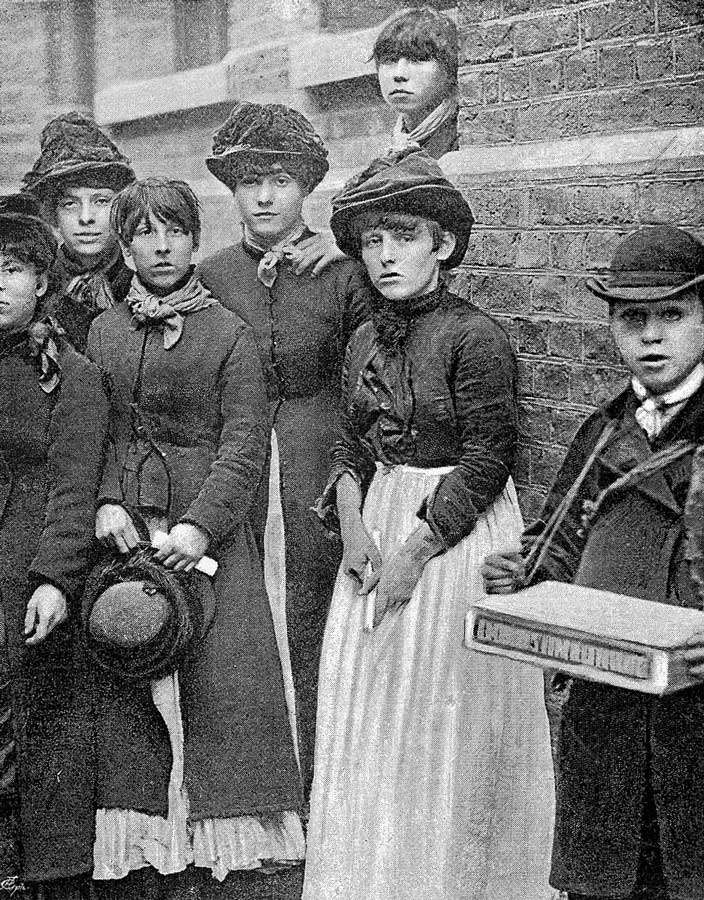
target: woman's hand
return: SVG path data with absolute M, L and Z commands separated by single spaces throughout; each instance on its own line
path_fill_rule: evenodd
M 480 571 L 484 581 L 484 589 L 487 594 L 503 594 L 512 593 L 522 588 L 525 578 L 525 566 L 521 553 L 517 551 L 503 551 L 488 555 L 485 559 Z
M 343 551 L 342 566 L 344 573 L 360 585 L 359 592 L 362 595 L 369 593 L 376 585 L 379 579 L 382 560 L 378 547 L 364 525 L 360 517 L 358 521 L 342 527 Z
M 191 571 L 208 550 L 209 538 L 201 529 L 191 523 L 178 523 L 172 528 L 154 556 L 159 561 L 167 568 L 177 571 Z
M 96 516 L 95 534 L 97 539 L 107 546 L 114 547 L 120 554 L 127 554 L 138 545 L 140 538 L 131 518 L 125 509 L 120 505 L 107 503 L 102 505 L 98 510 Z
M 65 594 L 58 588 L 52 584 L 44 583 L 37 587 L 28 602 L 24 624 L 24 634 L 29 636 L 26 640 L 27 646 L 34 646 L 42 642 L 51 632 L 58 625 L 67 620 L 67 603 Z
M 346 256 L 338 247 L 331 231 L 324 231 L 284 248 L 286 256 L 290 261 L 296 275 L 300 275 L 310 269 L 310 276 L 313 278 L 320 274 L 332 261 Z
M 375 605 L 375 627 L 379 625 L 385 615 L 396 610 L 401 609 L 408 603 L 423 573 L 425 566 L 430 559 L 443 551 L 444 547 L 425 521 L 410 534 L 404 542 L 390 558 L 384 567 L 378 582 Z

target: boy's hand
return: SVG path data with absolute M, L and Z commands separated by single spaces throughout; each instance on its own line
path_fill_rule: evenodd
M 139 544 L 139 535 L 130 516 L 121 505 L 105 503 L 99 508 L 96 514 L 95 534 L 97 539 L 106 545 L 113 547 L 121 554 L 127 554 Z
M 208 550 L 209 538 L 203 531 L 196 526 L 188 523 L 178 523 L 173 527 L 164 541 L 154 555 L 166 568 L 170 568 L 176 571 L 191 571 Z
M 487 594 L 500 594 L 513 593 L 522 587 L 525 577 L 525 568 L 523 559 L 519 551 L 503 551 L 488 555 L 485 559 L 480 571 L 484 581 L 484 589 Z
M 30 635 L 26 640 L 27 646 L 34 646 L 42 642 L 51 632 L 58 625 L 67 619 L 67 606 L 66 597 L 62 591 L 54 585 L 46 583 L 38 586 L 28 601 L 24 624 L 24 635 Z
M 310 275 L 313 279 L 318 275 L 334 260 L 344 258 L 345 254 L 339 249 L 331 232 L 325 231 L 314 235 L 295 244 L 284 248 L 286 256 L 290 261 L 296 275 L 300 275 L 310 270 Z
M 685 658 L 688 668 L 688 674 L 698 678 L 704 678 L 704 632 L 699 632 L 691 637 L 688 641 L 686 645 L 688 649 L 685 652 Z

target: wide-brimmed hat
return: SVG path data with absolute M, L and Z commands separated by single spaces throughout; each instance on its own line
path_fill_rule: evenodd
M 35 245 L 37 262 L 42 270 L 48 270 L 53 263 L 57 250 L 57 240 L 51 228 L 41 217 L 41 204 L 36 197 L 28 193 L 14 193 L 16 194 L 0 195 L 0 243 L 4 242 L 10 231 L 15 237 L 19 228 L 24 237 Z
M 114 190 L 119 190 L 133 181 L 136 177 L 129 160 L 100 128 L 94 120 L 78 112 L 69 112 L 50 121 L 42 131 L 40 141 L 41 152 L 33 167 L 23 178 L 23 188 L 31 192 L 44 201 L 67 179 L 85 173 L 95 174 Z
M 226 121 L 214 134 L 212 155 L 206 159 L 206 165 L 213 175 L 233 190 L 248 166 L 280 165 L 284 170 L 296 173 L 305 172 L 307 188 L 312 191 L 320 182 L 328 171 L 327 150 L 322 140 L 308 120 L 298 111 L 280 104 L 260 104 L 242 101 L 234 107 Z
M 82 632 L 87 649 L 101 667 L 128 680 L 157 678 L 177 669 L 194 643 L 206 633 L 214 615 L 214 591 L 207 578 L 199 573 L 177 573 L 167 569 L 153 558 L 154 550 L 145 544 L 126 558 L 118 558 L 96 566 L 87 580 L 82 602 Z
M 643 226 L 628 234 L 616 249 L 609 267 L 609 274 L 603 279 L 591 278 L 586 281 L 587 288 L 597 296 L 611 302 L 653 302 L 677 296 L 704 281 L 704 244 L 686 231 L 670 225 Z
M 410 214 L 437 222 L 443 230 L 450 231 L 456 238 L 455 249 L 449 258 L 441 262 L 442 267 L 451 268 L 459 264 L 465 255 L 474 219 L 470 207 L 458 189 L 446 178 L 437 162 L 424 152 L 416 150 L 405 151 L 375 160 L 368 168 L 348 182 L 341 192 L 333 198 L 330 226 L 341 250 L 351 257 L 361 258 L 361 247 L 353 225 L 355 218 L 365 212 L 392 212 Z

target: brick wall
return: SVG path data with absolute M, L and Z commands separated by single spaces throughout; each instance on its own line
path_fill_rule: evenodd
M 629 132 L 641 132 L 644 144 L 655 131 L 700 123 L 704 101 L 704 4 L 685 0 L 616 0 L 612 2 L 539 0 L 464 0 L 459 7 L 459 26 L 463 37 L 460 75 L 462 99 L 460 155 L 454 171 L 475 212 L 478 223 L 458 282 L 462 291 L 503 320 L 519 356 L 522 436 L 517 478 L 526 516 L 535 513 L 576 429 L 590 411 L 625 382 L 608 330 L 605 305 L 584 289 L 585 276 L 603 271 L 619 238 L 638 224 L 669 222 L 700 232 L 704 223 L 704 162 L 699 158 L 621 165 L 618 152 Z M 508 162 L 496 172 L 483 175 L 469 157 L 487 146 Z M 585 155 L 576 166 L 567 150 L 589 135 L 599 137 L 600 162 Z

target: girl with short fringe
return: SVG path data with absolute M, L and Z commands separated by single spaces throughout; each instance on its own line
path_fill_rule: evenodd
M 98 787 L 94 877 L 99 897 L 163 898 L 191 888 L 204 897 L 256 897 L 262 880 L 278 884 L 270 872 L 302 860 L 304 843 L 299 816 L 300 788 L 273 626 L 248 514 L 261 477 L 267 439 L 265 386 L 251 330 L 238 316 L 224 309 L 201 283 L 190 261 L 201 233 L 197 198 L 184 182 L 146 178 L 126 188 L 115 201 L 111 216 L 125 256 L 137 269 L 125 302 L 97 317 L 90 329 L 87 352 L 112 378 L 112 437 L 97 503 L 96 534 L 109 548 L 128 553 L 138 542 L 137 521 L 142 520 L 152 538 L 158 530 L 168 536 L 155 557 L 174 570 L 190 570 L 206 552 L 220 566 L 212 581 L 216 609 L 211 625 L 178 672 L 150 683 L 128 683 L 108 674 L 98 674 Z

